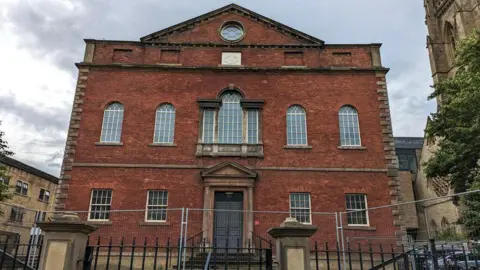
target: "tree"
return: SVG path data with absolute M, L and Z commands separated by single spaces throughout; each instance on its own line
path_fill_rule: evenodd
M 437 138 L 438 148 L 433 155 L 425 164 L 426 177 L 447 179 L 453 188 L 457 192 L 479 188 L 480 174 L 480 167 L 479 163 L 480 157 L 480 30 L 475 30 L 472 34 L 461 40 L 457 47 L 455 63 L 457 70 L 455 75 L 434 85 L 434 91 L 429 98 L 431 99 L 440 97 L 441 102 L 436 113 L 431 114 L 431 120 L 427 126 L 426 131 L 427 138 L 432 139 Z M 462 221 L 465 225 L 470 237 L 480 237 L 480 231 L 469 228 L 473 223 L 471 211 L 479 209 L 480 195 L 466 196 L 467 213 Z M 474 227 L 478 227 L 479 222 Z M 477 216 L 476 223 L 479 220 Z
M 467 235 L 471 238 L 476 241 L 480 240 L 480 193 L 467 194 L 464 199 L 465 209 L 462 216 L 461 221 L 465 226 Z M 469 190 L 480 190 L 480 176 L 477 176 L 474 181 Z
M 9 187 L 9 186 L 3 183 L 7 182 L 8 183 L 9 178 L 11 177 L 7 175 L 7 168 L 0 163 L 0 178 L 7 180 L 7 181 L 3 181 L 0 185 L 0 202 L 10 199 L 12 197 L 12 193 L 10 192 Z M 0 156 L 12 156 L 13 152 L 9 151 L 8 143 L 6 141 L 3 137 L 4 136 L 4 132 L 0 130 Z M 4 214 L 3 213 L 0 209 L 0 214 Z M 1 126 L 1 122 L 0 120 L 0 124 Z

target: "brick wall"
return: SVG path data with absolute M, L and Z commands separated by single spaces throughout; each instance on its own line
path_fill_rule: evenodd
M 92 188 L 113 188 L 112 209 L 144 209 L 147 189 L 165 189 L 169 191 L 169 207 L 203 208 L 203 184 L 200 174 L 201 169 L 226 161 L 238 162 L 260 173 L 254 189 L 253 210 L 289 210 L 288 200 L 290 192 L 311 192 L 312 211 L 323 212 L 345 211 L 345 193 L 367 193 L 369 207 L 386 205 L 397 201 L 397 176 L 384 69 L 380 67 L 379 58 L 371 56 L 378 52 L 378 45 L 351 45 L 315 47 L 298 47 L 294 51 L 302 54 L 303 58 L 296 57 L 290 64 L 306 66 L 300 70 L 281 69 L 285 62 L 285 52 L 292 52 L 282 45 L 305 42 L 235 14 L 226 14 L 200 24 L 188 30 L 170 35 L 167 42 L 220 42 L 217 31 L 225 19 L 238 21 L 249 31 L 239 44 L 277 44 L 281 46 L 247 46 L 231 48 L 202 45 L 189 45 L 175 46 L 173 54 L 171 45 L 149 46 L 139 42 L 88 41 L 86 56 L 82 67 L 77 90 L 66 155 L 62 176 L 62 196 L 57 207 L 72 210 L 87 210 Z M 198 98 L 216 98 L 219 92 L 232 84 L 242 91 L 248 99 L 260 99 L 265 101 L 262 111 L 262 139 L 264 147 L 264 158 L 199 158 L 195 156 L 199 125 Z M 338 109 L 345 104 L 354 106 L 358 111 L 363 148 L 357 149 L 339 149 Z M 153 137 L 155 108 L 166 101 L 176 107 L 174 147 L 150 147 Z M 306 111 L 309 149 L 286 149 L 286 109 L 293 104 L 300 104 Z M 121 102 L 125 109 L 121 145 L 96 145 L 100 137 L 104 106 L 114 101 Z M 372 213 L 367 235 L 394 236 L 400 224 L 398 212 L 388 209 Z M 238 51 L 242 53 L 242 68 L 220 68 L 222 51 Z M 126 221 L 111 219 L 125 233 L 139 230 L 139 219 Z M 130 50 L 128 57 L 115 55 L 115 50 Z M 120 232 L 113 227 L 102 232 L 116 235 Z M 351 235 L 360 235 L 366 229 L 354 228 Z M 123 59 L 130 65 L 121 66 L 113 63 Z M 325 238 L 334 239 L 335 227 Z M 189 169 L 166 168 L 180 165 Z M 165 60 L 176 65 L 165 66 Z M 346 68 L 329 69 L 333 66 L 341 66 Z M 334 53 L 340 53 L 341 58 L 335 57 Z

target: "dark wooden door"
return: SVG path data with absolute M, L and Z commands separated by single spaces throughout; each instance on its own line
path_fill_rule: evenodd
M 214 217 L 214 240 L 216 243 L 216 247 L 223 248 L 229 247 L 228 252 L 235 252 L 237 247 L 242 244 L 243 226 L 243 192 L 216 192 L 215 195 L 214 210 L 215 208 Z

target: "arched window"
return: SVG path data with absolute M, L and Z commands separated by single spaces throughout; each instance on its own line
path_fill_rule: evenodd
M 441 221 L 441 227 L 442 231 L 443 231 L 449 228 L 449 224 L 450 225 L 447 219 L 445 218 L 447 217 L 443 217 Z
M 243 139 L 242 134 L 243 112 L 240 104 L 241 96 L 237 93 L 233 91 L 226 91 L 221 97 L 222 105 L 219 111 L 218 120 L 219 143 L 237 144 L 241 144 Z
M 447 47 L 447 55 L 449 56 L 449 60 L 452 65 L 453 65 L 456 54 L 456 38 L 455 31 L 451 23 L 447 22 L 446 21 L 445 28 L 445 43 Z
M 350 106 L 342 106 L 339 111 L 339 118 L 340 140 L 341 146 L 361 146 L 361 141 L 359 127 L 358 115 L 357 111 L 354 107 Z
M 120 142 L 121 136 L 123 119 L 124 109 L 123 104 L 116 102 L 112 103 L 105 108 L 104 113 L 102 128 L 100 141 L 103 142 L 115 143 Z
M 305 109 L 298 105 L 294 105 L 287 109 L 287 145 L 307 145 L 307 134 L 306 117 Z
M 175 109 L 173 105 L 169 104 L 163 104 L 158 107 L 156 111 L 155 125 L 154 136 L 154 143 L 173 143 L 174 138 L 175 120 Z

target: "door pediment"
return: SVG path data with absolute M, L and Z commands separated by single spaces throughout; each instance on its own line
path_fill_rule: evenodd
M 255 171 L 237 163 L 231 162 L 223 162 L 213 166 L 202 171 L 201 174 L 204 179 L 209 178 L 243 178 L 256 179 L 258 174 Z

